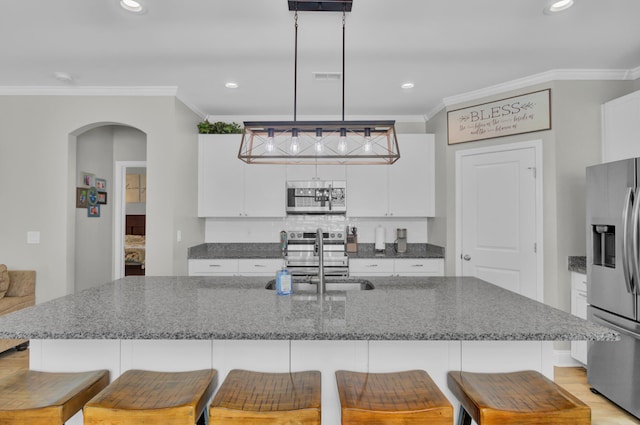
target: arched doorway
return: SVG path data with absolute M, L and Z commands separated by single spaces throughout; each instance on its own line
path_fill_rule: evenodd
M 119 234 L 122 230 L 116 226 L 116 218 L 121 216 L 126 205 L 116 205 L 115 164 L 120 161 L 138 161 L 146 165 L 146 134 L 139 130 L 129 126 L 112 123 L 96 123 L 77 130 L 71 135 L 70 158 L 70 179 L 76 199 L 76 205 L 74 218 L 73 273 L 74 277 L 72 291 L 76 292 L 96 286 L 120 277 L 114 272 L 116 261 L 122 259 L 116 258 L 115 251 L 116 241 L 124 238 Z

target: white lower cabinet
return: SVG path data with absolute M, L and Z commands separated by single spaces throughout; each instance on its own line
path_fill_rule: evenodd
M 189 267 L 189 276 L 271 276 L 275 277 L 276 272 L 283 266 L 283 259 L 192 259 L 188 261 Z
M 371 259 L 350 259 L 349 268 L 350 276 L 358 277 L 361 276 L 444 276 L 444 259 L 423 258 L 407 259 L 384 259 L 373 258 Z
M 361 259 L 349 260 L 349 274 L 354 277 L 373 276 L 444 276 L 444 260 L 420 258 L 412 259 L 397 259 L 379 258 Z M 283 259 L 193 259 L 189 260 L 189 276 L 256 276 L 275 277 L 276 272 L 283 267 Z
M 188 261 L 188 270 L 189 276 L 232 276 L 238 274 L 238 259 L 192 259 Z
M 283 259 L 240 259 L 238 262 L 238 274 L 241 276 L 262 276 L 275 278 L 276 272 L 283 267 Z
M 394 276 L 394 259 L 378 259 L 374 258 L 372 259 L 349 259 L 349 275 L 354 277 L 363 276 Z
M 444 276 L 444 260 L 440 259 L 394 259 L 394 270 L 396 275 L 401 276 Z
M 587 275 L 575 272 L 571 272 L 572 287 L 571 294 L 571 313 L 574 315 L 587 320 L 587 285 L 586 276 Z M 587 341 L 573 341 L 571 344 L 571 357 L 585 365 L 587 364 Z

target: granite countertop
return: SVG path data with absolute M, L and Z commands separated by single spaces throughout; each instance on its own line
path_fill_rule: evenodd
M 579 273 L 586 274 L 586 256 L 568 256 L 568 267 L 569 271 L 571 271 Z
M 243 259 L 266 258 L 282 258 L 282 254 L 278 243 L 206 243 L 191 247 L 188 249 L 188 259 Z M 374 243 L 359 243 L 357 253 L 348 253 L 349 258 L 444 258 L 444 248 L 435 245 L 423 243 L 410 243 L 405 253 L 396 253 L 393 244 L 387 244 L 383 253 L 376 253 L 374 247 Z
M 281 296 L 264 288 L 267 277 L 141 277 L 131 276 L 71 295 L 59 298 L 0 317 L 0 338 L 67 339 L 147 339 L 352 340 L 616 340 L 615 332 L 475 278 L 443 277 L 410 277 L 370 278 L 376 289 L 368 291 L 332 291 L 319 298 L 314 292 Z

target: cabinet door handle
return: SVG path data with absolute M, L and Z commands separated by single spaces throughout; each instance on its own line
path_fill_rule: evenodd
M 424 264 L 414 264 L 412 265 L 410 266 L 412 267 L 424 267 Z
M 221 267 L 221 265 L 219 264 L 210 264 L 209 267 Z
M 587 294 L 583 292 L 578 292 L 577 295 L 578 296 L 585 299 L 587 298 Z
M 263 268 L 267 266 L 263 264 L 262 264 L 254 264 L 254 267 L 259 268 Z
M 367 265 L 365 266 L 367 267 L 378 267 L 378 264 L 369 264 Z

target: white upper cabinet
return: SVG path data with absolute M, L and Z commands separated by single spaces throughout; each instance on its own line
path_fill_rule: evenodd
M 347 216 L 352 217 L 428 217 L 434 215 L 434 136 L 430 134 L 398 134 L 401 157 L 394 165 L 326 165 L 322 166 L 296 165 L 247 164 L 237 159 L 241 135 L 199 135 L 199 177 L 198 190 L 199 196 L 198 213 L 200 217 L 285 217 L 286 180 L 309 180 L 316 177 L 322 180 L 347 180 Z
M 286 180 L 310 180 L 317 177 L 320 180 L 338 180 L 342 181 L 346 180 L 346 165 L 286 165 Z
M 434 216 L 435 171 L 434 166 L 434 135 L 399 135 L 400 159 L 393 165 L 389 167 L 389 184 L 388 188 L 389 212 L 391 216 L 415 217 Z
M 602 109 L 603 129 L 603 162 L 609 162 L 629 158 L 640 157 L 640 90 L 633 93 L 611 101 L 604 104 Z
M 347 171 L 347 209 L 349 217 L 425 217 L 434 216 L 435 171 L 434 166 L 434 136 L 430 134 L 398 134 L 400 158 L 395 164 L 389 166 L 381 165 L 368 165 L 348 166 Z
M 276 165 L 256 164 L 248 165 L 237 158 L 241 135 L 199 135 L 199 173 L 198 192 L 199 196 L 198 213 L 199 217 L 283 217 L 285 213 L 285 171 L 284 166 Z

